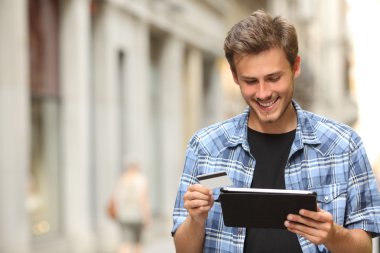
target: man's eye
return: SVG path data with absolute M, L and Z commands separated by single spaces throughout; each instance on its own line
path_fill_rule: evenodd
M 271 82 L 275 82 L 279 81 L 280 77 L 281 76 L 278 76 L 274 77 L 270 77 L 268 80 Z
M 257 83 L 257 80 L 246 80 L 244 81 L 248 84 L 253 84 Z

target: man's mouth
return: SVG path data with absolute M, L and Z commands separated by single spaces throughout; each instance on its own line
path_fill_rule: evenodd
M 272 106 L 277 102 L 278 98 L 275 99 L 270 101 L 262 101 L 256 100 L 256 101 L 259 105 L 261 107 L 264 109 L 268 109 Z

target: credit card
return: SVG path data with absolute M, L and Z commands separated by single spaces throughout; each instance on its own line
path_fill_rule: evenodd
M 211 189 L 219 188 L 227 186 L 231 186 L 233 184 L 231 180 L 225 171 L 218 171 L 220 172 L 216 172 L 200 175 L 199 176 L 198 174 L 197 179 L 201 182 L 199 183 Z

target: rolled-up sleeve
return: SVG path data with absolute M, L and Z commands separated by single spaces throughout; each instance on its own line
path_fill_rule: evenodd
M 354 229 L 357 228 L 362 229 L 370 233 L 374 237 L 380 235 L 380 196 L 375 177 L 360 137 L 354 134 L 351 140 L 350 171 L 348 186 L 348 200 L 345 226 L 350 229 Z
M 173 227 L 171 232 L 173 236 L 178 228 L 184 221 L 188 215 L 188 211 L 184 207 L 184 195 L 187 190 L 189 185 L 199 183 L 196 178 L 197 172 L 197 155 L 195 154 L 194 147 L 195 138 L 193 138 L 188 147 L 186 154 L 185 162 L 183 172 L 180 181 L 179 188 L 177 192 L 173 213 Z

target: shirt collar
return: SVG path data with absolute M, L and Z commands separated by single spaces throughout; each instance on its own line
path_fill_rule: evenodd
M 308 113 L 303 110 L 297 102 L 294 99 L 292 102 L 297 114 L 297 125 L 294 143 L 291 150 L 295 151 L 303 148 L 304 144 L 317 145 L 321 143 L 316 134 L 316 130 L 313 126 L 312 122 L 310 122 L 310 118 L 306 115 Z M 232 147 L 241 144 L 246 151 L 249 151 L 249 146 L 247 138 L 247 132 L 249 112 L 250 110 L 248 106 L 240 115 L 236 116 L 234 120 L 236 125 L 234 133 L 230 133 L 229 138 L 227 138 L 227 146 Z
M 321 143 L 317 135 L 317 131 L 315 128 L 311 118 L 308 115 L 309 113 L 303 110 L 297 102 L 293 100 L 292 102 L 297 114 L 297 125 L 295 139 L 293 145 L 292 150 L 296 150 L 304 148 L 304 144 L 313 145 L 317 145 Z
M 244 149 L 249 152 L 249 146 L 248 142 L 247 137 L 248 119 L 250 110 L 248 106 L 243 112 L 243 113 L 237 116 L 232 120 L 235 121 L 236 126 L 231 134 L 227 140 L 227 146 L 232 147 L 241 144 Z

